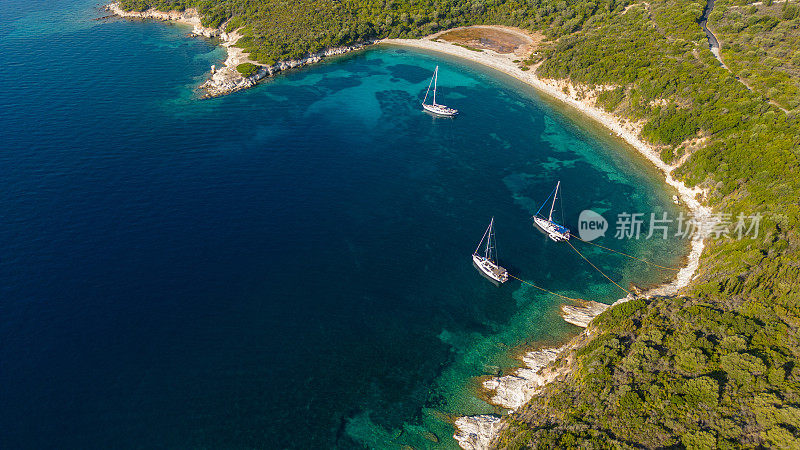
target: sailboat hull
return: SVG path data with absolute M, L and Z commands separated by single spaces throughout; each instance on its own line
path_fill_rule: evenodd
M 449 117 L 455 117 L 458 113 L 458 111 L 452 108 L 443 105 L 435 104 L 424 104 L 423 102 L 422 106 L 424 110 L 436 115 L 440 116 Z
M 555 223 L 539 217 L 534 217 L 534 222 L 535 226 L 544 232 L 552 240 L 556 242 L 562 241 L 566 241 L 570 239 L 570 231 L 564 227 Z
M 497 286 L 507 281 L 509 277 L 507 270 L 500 266 L 495 264 L 483 257 L 475 254 L 472 254 L 473 265 L 478 271 L 483 276 Z

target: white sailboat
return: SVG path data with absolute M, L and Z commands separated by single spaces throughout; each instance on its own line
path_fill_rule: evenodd
M 539 215 L 540 212 L 547 202 L 547 199 L 545 201 L 534 216 L 534 224 L 543 231 L 554 241 L 570 240 L 570 231 L 565 227 L 552 220 L 554 206 L 560 185 L 560 181 L 558 181 L 554 191 L 550 194 L 553 198 L 549 214 L 547 219 Z
M 506 282 L 509 277 L 507 270 L 497 264 L 496 255 L 496 247 L 493 226 L 494 219 L 492 217 L 490 224 L 472 256 L 473 264 L 480 273 L 496 285 Z M 484 243 L 485 240 L 485 246 L 482 254 L 479 253 Z
M 449 117 L 452 117 L 458 114 L 458 110 L 442 105 L 436 103 L 436 93 L 438 77 L 438 72 L 439 66 L 437 65 L 435 69 L 424 98 L 422 104 L 423 109 L 437 115 Z M 427 98 L 431 90 L 431 86 L 433 86 L 433 100 L 431 104 L 426 104 Z

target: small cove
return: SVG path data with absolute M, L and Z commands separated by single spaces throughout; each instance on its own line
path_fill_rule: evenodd
M 185 38 L 186 29 L 150 21 L 87 23 L 87 1 L 59 2 L 63 15 L 11 1 L 10 32 L 0 35 L 0 47 L 9 62 L 2 70 L 5 151 L 0 162 L 6 169 L 2 195 L 4 259 L 0 260 L 4 344 L 0 348 L 5 448 L 29 445 L 68 447 L 118 446 L 134 442 L 142 446 L 257 447 L 453 446 L 447 416 L 494 411 L 475 396 L 475 377 L 514 366 L 515 348 L 540 342 L 561 342 L 579 330 L 559 318 L 559 300 L 512 282 L 498 289 L 476 274 L 468 258 L 492 215 L 496 218 L 500 259 L 513 273 L 564 294 L 609 303 L 622 295 L 568 249 L 539 235 L 528 220 L 557 180 L 563 181 L 565 222 L 574 228 L 580 211 L 591 206 L 612 220 L 620 212 L 677 212 L 657 171 L 587 119 L 547 101 L 509 77 L 455 58 L 388 46 L 372 48 L 281 75 L 253 89 L 214 100 L 196 101 L 192 91 L 209 66 L 224 57 L 211 41 Z M 666 281 L 670 275 L 591 249 L 584 253 L 616 280 L 645 286 Z M 641 240 L 621 243 L 623 251 L 676 266 L 686 251 L 685 241 Z M 463 113 L 456 120 L 433 119 L 418 108 L 434 65 L 440 64 L 441 96 Z M 52 29 L 23 27 L 45 13 Z M 438 435 L 438 445 L 426 438 L 427 431 Z

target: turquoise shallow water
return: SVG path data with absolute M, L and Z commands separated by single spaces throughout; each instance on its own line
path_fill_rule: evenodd
M 515 365 L 512 355 L 524 345 L 562 341 L 579 330 L 559 319 L 560 300 L 512 282 L 497 289 L 476 273 L 469 259 L 491 216 L 495 216 L 501 263 L 520 276 L 566 295 L 611 302 L 621 293 L 564 246 L 549 241 L 533 228 L 529 218 L 557 181 L 562 180 L 566 223 L 574 228 L 580 211 L 591 206 L 610 218 L 622 211 L 675 211 L 657 173 L 606 132 L 545 101 L 523 85 L 490 70 L 439 55 L 392 47 L 377 47 L 278 76 L 253 89 L 220 99 L 197 101 L 193 89 L 225 54 L 210 41 L 186 38 L 187 29 L 154 22 L 92 21 L 103 14 L 87 1 L 33 2 L 10 0 L 0 12 L 1 116 L 0 263 L 0 447 L 211 447 L 340 448 L 453 447 L 447 415 L 495 411 L 475 396 L 476 376 Z M 584 253 L 616 280 L 644 285 L 665 281 L 666 275 L 589 247 Z M 608 241 L 608 246 L 676 265 L 686 248 L 679 240 Z M 440 64 L 441 96 L 463 112 L 456 120 L 435 119 L 421 112 L 418 105 L 434 65 Z M 424 439 L 427 431 L 437 433 L 439 445 Z

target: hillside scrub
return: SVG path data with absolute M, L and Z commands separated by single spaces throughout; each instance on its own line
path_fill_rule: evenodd
M 245 63 L 239 64 L 236 68 L 241 75 L 245 77 L 249 77 L 256 74 L 258 71 L 258 66 L 252 63 L 247 62 Z

